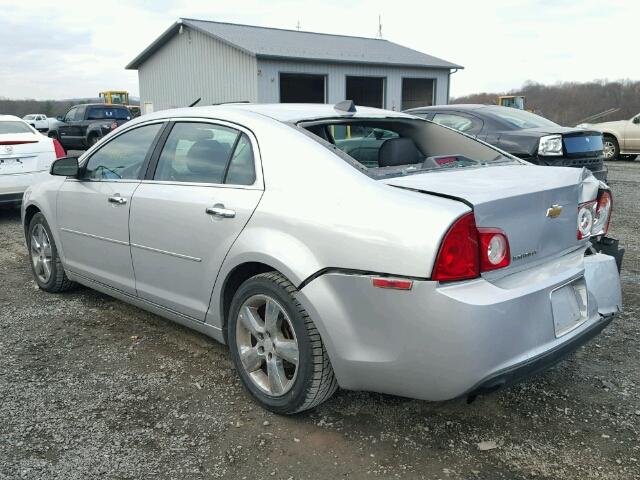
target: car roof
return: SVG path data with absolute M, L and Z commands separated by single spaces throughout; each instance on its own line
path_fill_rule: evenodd
M 0 121 L 18 121 L 22 122 L 24 121 L 20 118 L 16 116 L 12 115 L 0 115 Z
M 194 107 L 189 107 L 160 111 L 138 117 L 145 119 L 180 117 L 202 117 L 219 118 L 227 114 L 245 114 L 251 116 L 259 115 L 283 122 L 294 123 L 302 121 L 320 120 L 334 118 L 396 118 L 416 119 L 409 115 L 399 112 L 368 107 L 356 106 L 356 113 L 336 109 L 333 104 L 257 104 L 245 103 L 234 103 L 217 105 Z
M 127 106 L 119 104 L 115 104 L 95 103 L 87 103 L 83 104 L 76 104 L 69 108 L 80 107 L 99 107 L 118 108 L 122 108 L 127 109 Z
M 457 110 L 461 111 L 468 110 L 476 110 L 483 109 L 489 107 L 495 106 L 497 105 L 483 104 L 449 104 L 447 105 L 439 105 L 420 107 L 415 108 L 404 111 L 407 112 L 423 111 L 446 110 Z

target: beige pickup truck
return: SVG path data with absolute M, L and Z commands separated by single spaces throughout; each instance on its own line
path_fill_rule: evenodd
M 607 122 L 592 124 L 587 123 L 578 125 L 580 127 L 592 129 L 603 133 L 604 146 L 603 151 L 605 160 L 634 160 L 640 153 L 640 113 L 629 120 L 624 120 Z

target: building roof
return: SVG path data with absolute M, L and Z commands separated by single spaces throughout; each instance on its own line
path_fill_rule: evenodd
M 183 18 L 175 23 L 126 66 L 127 69 L 136 69 L 176 34 L 183 25 L 235 47 L 248 54 L 259 58 L 341 63 L 359 63 L 426 68 L 459 69 L 463 67 L 383 39 L 338 35 L 263 27 Z

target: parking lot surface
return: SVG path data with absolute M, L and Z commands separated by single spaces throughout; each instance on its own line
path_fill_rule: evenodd
M 283 418 L 264 411 L 253 403 L 240 384 L 225 346 L 156 316 L 86 288 L 55 296 L 41 291 L 33 283 L 17 210 L 0 210 L 0 479 L 192 479 L 215 478 L 253 479 L 378 478 L 475 479 L 640 479 L 640 288 L 640 161 L 610 163 L 610 180 L 614 193 L 613 234 L 627 250 L 622 273 L 625 310 L 601 335 L 544 375 L 468 404 L 463 401 L 431 403 L 377 394 L 339 391 L 330 401 L 309 413 Z

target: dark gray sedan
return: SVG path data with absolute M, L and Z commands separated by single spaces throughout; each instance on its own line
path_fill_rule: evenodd
M 551 166 L 586 167 L 600 180 L 606 181 L 607 168 L 604 164 L 603 147 L 603 138 L 601 132 L 589 129 L 563 127 L 545 118 L 527 111 L 494 105 L 460 104 L 415 108 L 406 112 L 455 129 L 491 144 L 511 154 L 534 164 Z

